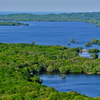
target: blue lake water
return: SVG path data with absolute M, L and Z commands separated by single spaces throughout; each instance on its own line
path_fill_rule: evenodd
M 0 42 L 11 43 L 31 43 L 31 41 L 35 41 L 36 44 L 45 45 L 60 45 L 71 47 L 76 47 L 91 48 L 100 48 L 100 45 L 94 45 L 91 47 L 85 47 L 85 43 L 90 41 L 90 40 L 94 38 L 96 39 L 100 39 L 100 27 L 94 27 L 94 24 L 81 22 L 25 22 L 23 23 L 28 23 L 31 25 L 27 26 L 0 26 Z M 76 39 L 74 40 L 78 41 L 78 45 L 77 43 L 72 43 L 70 44 L 72 45 L 68 46 L 68 41 L 69 43 L 71 39 Z
M 100 97 L 100 87 L 99 89 L 100 85 L 100 75 L 82 75 L 70 74 L 66 75 L 66 79 L 62 79 L 61 75 L 57 74 L 53 75 L 42 75 L 44 74 L 40 75 L 40 78 L 43 79 L 43 84 L 49 87 L 53 87 L 57 90 L 61 92 L 76 91 L 79 93 L 84 94 L 87 96 L 92 97 L 98 97 L 96 96 Z
M 85 47 L 85 43 L 90 41 L 90 40 L 94 38 L 96 39 L 100 39 L 100 27 L 94 27 L 94 24 L 81 22 L 26 22 L 22 21 L 25 23 L 29 23 L 29 26 L 0 26 L 0 42 L 7 43 L 30 43 L 34 40 L 36 44 L 43 45 L 58 45 L 67 46 L 73 48 L 71 47 L 81 47 L 89 49 L 94 48 L 100 49 L 100 45 L 94 45 L 91 47 Z M 98 96 L 100 96 L 100 88 L 99 90 L 100 84 L 100 75 L 67 75 L 66 79 L 62 79 L 59 75 L 41 75 L 41 78 L 44 80 L 43 83 L 44 84 L 50 87 L 53 87 L 59 91 L 76 91 L 82 94 L 84 94 L 91 97 Z M 71 43 L 71 45 L 69 46 L 68 43 L 71 39 L 74 39 L 79 42 L 77 43 Z M 90 56 L 86 54 L 82 56 Z

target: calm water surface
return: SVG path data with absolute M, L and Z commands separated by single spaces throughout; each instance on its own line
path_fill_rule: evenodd
M 94 24 L 87 23 L 81 22 L 25 22 L 23 23 L 28 23 L 31 25 L 29 26 L 0 26 L 0 42 L 11 43 L 31 43 L 31 41 L 35 41 L 36 44 L 45 45 L 59 45 L 68 46 L 68 41 L 69 43 L 71 39 L 76 39 L 74 40 L 78 41 L 78 44 L 74 43 L 70 43 L 72 44 L 68 47 L 79 47 L 88 48 L 83 45 L 87 42 L 89 42 L 92 38 L 99 39 L 100 39 L 100 27 L 94 27 Z M 94 45 L 91 47 L 87 47 L 90 48 L 100 48 L 100 45 Z
M 53 87 L 57 90 L 61 92 L 76 91 L 79 93 L 84 94 L 87 96 L 92 97 L 96 97 L 96 96 L 100 97 L 100 87 L 99 89 L 100 85 L 100 75 L 77 75 L 73 74 L 65 75 L 66 77 L 66 79 L 62 79 L 62 75 L 57 74 L 55 75 L 42 75 L 44 74 L 40 75 L 40 78 L 43 79 L 43 84 L 49 87 Z
M 29 23 L 29 26 L 0 26 L 0 42 L 7 43 L 30 43 L 34 40 L 36 44 L 43 45 L 57 45 L 68 46 L 67 43 L 72 39 L 76 39 L 74 40 L 78 41 L 78 44 L 74 43 L 70 43 L 72 44 L 68 47 L 81 47 L 90 49 L 91 48 L 96 48 L 100 49 L 100 45 L 94 45 L 91 47 L 85 47 L 85 43 L 90 41 L 92 38 L 99 39 L 100 39 L 100 27 L 94 27 L 94 24 L 87 23 L 81 22 L 23 22 L 25 23 Z M 98 96 L 100 96 L 100 88 L 99 90 L 100 84 L 100 75 L 66 75 L 66 79 L 62 79 L 60 75 L 41 75 L 41 78 L 44 80 L 43 83 L 44 84 L 50 87 L 53 87 L 59 91 L 76 91 L 82 94 L 84 94 L 91 97 Z M 84 55 L 87 56 L 89 55 Z

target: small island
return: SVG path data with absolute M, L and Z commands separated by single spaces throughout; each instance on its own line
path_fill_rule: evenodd
M 85 44 L 86 47 L 91 47 L 93 45 L 89 42 L 88 42 L 86 43 Z
M 100 27 L 100 24 L 97 24 L 94 26 L 99 27 Z
M 100 45 L 100 40 L 96 39 L 91 39 L 91 41 L 86 43 L 85 44 L 86 47 L 90 47 L 94 44 L 96 44 Z
M 0 26 L 28 26 L 30 25 L 26 23 L 14 22 L 10 22 L 6 21 L 8 22 L 4 21 L 2 22 L 0 22 Z
M 100 45 L 100 40 L 96 39 L 92 39 L 90 42 L 93 44 L 97 44 Z

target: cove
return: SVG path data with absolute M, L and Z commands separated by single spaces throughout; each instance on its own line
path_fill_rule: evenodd
M 61 92 L 75 91 L 79 93 L 84 94 L 87 96 L 92 97 L 100 97 L 100 87 L 99 89 L 100 85 L 100 75 L 93 75 L 77 74 L 70 74 L 64 75 L 67 77 L 64 79 L 62 79 L 62 75 L 58 74 L 50 75 L 46 74 L 43 74 L 39 75 L 42 80 L 43 78 L 43 84 L 49 87 L 53 87 L 57 90 Z

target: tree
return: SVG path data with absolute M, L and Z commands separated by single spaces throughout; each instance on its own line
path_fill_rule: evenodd
M 73 39 L 69 40 L 72 42 L 75 42 L 75 40 Z
M 96 43 L 99 45 L 100 45 L 100 40 Z
M 35 45 L 35 42 L 33 40 L 31 44 L 34 45 Z
M 92 53 L 90 56 L 91 59 L 97 59 L 98 58 L 98 54 L 96 53 Z
M 68 45 L 71 45 L 70 41 L 69 43 L 68 41 Z
M 48 72 L 53 72 L 55 69 L 53 66 L 49 65 L 47 69 Z
M 89 53 L 98 53 L 100 51 L 98 49 L 94 48 L 89 50 L 88 49 Z
M 86 45 L 84 46 L 91 47 L 92 45 L 92 44 L 88 42 L 84 44 Z
M 96 44 L 100 41 L 96 39 L 92 39 L 91 42 L 92 44 Z
M 60 73 L 64 74 L 68 72 L 69 71 L 67 67 L 65 66 L 61 66 L 59 69 Z

